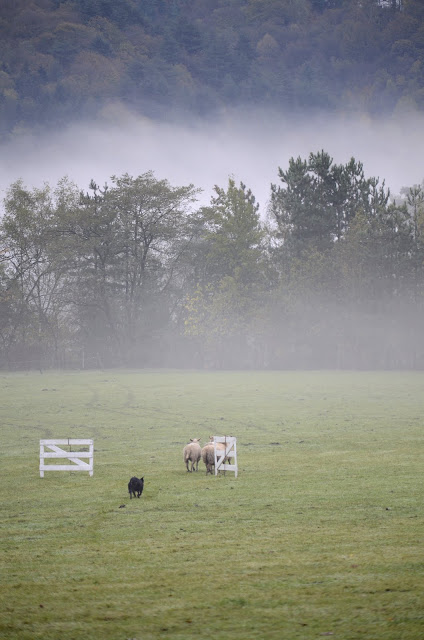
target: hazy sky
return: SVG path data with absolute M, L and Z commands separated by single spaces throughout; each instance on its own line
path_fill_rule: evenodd
M 424 178 L 422 155 L 424 140 L 424 116 L 409 114 L 372 122 L 366 117 L 349 117 L 334 119 L 322 116 L 299 119 L 289 116 L 261 111 L 249 114 L 225 113 L 213 122 L 193 122 L 179 125 L 155 122 L 134 116 L 121 107 L 109 106 L 94 122 L 76 125 L 41 137 L 25 136 L 0 148 L 0 194 L 3 199 L 7 187 L 18 178 L 22 178 L 27 187 L 41 186 L 45 181 L 54 186 L 59 179 L 66 175 L 80 187 L 85 189 L 92 178 L 102 186 L 113 174 L 120 175 L 126 172 L 135 176 L 152 169 L 158 179 L 166 178 L 174 186 L 192 184 L 203 189 L 201 204 L 209 203 L 215 183 L 225 188 L 229 176 L 242 181 L 252 190 L 263 211 L 269 196 L 271 182 L 278 182 L 278 165 L 285 169 L 291 156 L 306 158 L 311 151 L 327 150 L 337 163 L 345 163 L 353 156 L 364 163 L 366 177 L 375 176 L 384 179 L 393 193 L 398 193 L 401 187 L 420 183 Z

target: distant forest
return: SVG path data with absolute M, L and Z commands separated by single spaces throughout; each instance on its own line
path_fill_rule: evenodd
M 306 158 L 291 158 L 287 167 L 279 169 L 279 182 L 271 186 L 269 218 L 261 221 L 255 199 L 249 189 L 230 178 L 227 185 L 217 186 L 209 206 L 196 208 L 197 189 L 192 185 L 174 186 L 148 172 L 135 177 L 126 174 L 112 177 L 109 185 L 101 188 L 93 182 L 87 193 L 63 178 L 56 186 L 28 189 L 19 180 L 10 186 L 4 204 L 4 215 L 0 222 L 0 368 L 15 370 L 37 368 L 160 367 L 286 369 L 424 369 L 424 185 L 405 189 L 403 202 L 391 202 L 387 189 L 375 178 L 365 176 L 362 164 L 353 158 L 345 165 L 337 165 L 324 150 Z
M 3 0 L 0 4 L 0 136 L 5 137 L 27 131 L 64 125 L 76 118 L 92 117 L 109 101 L 120 101 L 138 113 L 154 118 L 212 114 L 231 106 L 270 106 L 293 111 L 321 110 L 343 112 L 359 111 L 379 116 L 410 108 L 424 110 L 424 3 L 419 0 L 55 0 Z
M 209 206 L 198 206 L 196 185 L 174 185 L 152 174 L 112 176 L 108 185 L 91 184 L 88 191 L 66 180 L 32 189 L 18 180 L 8 187 L 0 219 L 0 368 L 13 370 L 34 368 L 143 367 L 244 368 L 424 369 L 424 184 L 405 187 L 396 203 L 380 180 L 366 176 L 359 158 L 338 166 L 325 150 L 313 150 L 307 158 L 294 158 L 278 170 L 278 182 L 271 186 L 267 220 L 260 218 L 256 201 L 248 187 L 229 178 L 227 185 L 217 185 Z M 4 141 L 94 117 L 109 103 L 118 101 L 136 113 L 156 120 L 212 116 L 231 108 L 271 107 L 281 113 L 365 113 L 374 118 L 424 110 L 424 1 L 413 0 L 2 0 L 0 4 L 0 138 Z

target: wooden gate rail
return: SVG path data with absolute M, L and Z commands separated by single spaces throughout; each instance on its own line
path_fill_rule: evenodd
M 92 439 L 78 439 L 64 438 L 62 439 L 46 439 L 40 440 L 40 477 L 44 477 L 44 471 L 88 471 L 90 476 L 93 476 L 93 453 L 94 451 Z M 64 446 L 89 446 L 89 451 L 67 451 L 62 448 Z M 45 459 L 68 459 L 72 464 L 45 464 Z M 50 451 L 44 450 L 46 446 Z M 82 460 L 87 458 L 88 461 Z
M 214 449 L 215 474 L 216 476 L 220 470 L 226 470 L 235 472 L 235 478 L 238 474 L 238 473 L 236 442 L 236 437 L 230 436 L 214 436 L 213 440 L 214 444 Z M 218 443 L 222 443 L 225 445 L 225 449 L 218 449 L 216 445 Z M 233 458 L 233 463 L 231 464 L 225 462 L 226 458 Z

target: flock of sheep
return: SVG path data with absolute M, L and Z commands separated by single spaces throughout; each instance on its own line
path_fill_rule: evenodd
M 214 445 L 213 436 L 210 436 L 210 441 L 202 448 L 199 446 L 200 438 L 190 439 L 190 442 L 184 447 L 183 452 L 184 463 L 186 464 L 187 472 L 198 471 L 198 465 L 201 457 L 206 467 L 206 476 L 209 472 L 212 474 L 215 464 Z M 224 443 L 216 443 L 217 450 L 225 450 L 226 447 Z M 229 458 L 226 458 L 225 462 L 230 462 Z
M 201 457 L 206 467 L 206 475 L 213 472 L 215 465 L 215 457 L 214 446 L 219 451 L 226 451 L 226 445 L 222 442 L 218 442 L 214 444 L 214 437 L 210 435 L 210 440 L 202 449 L 199 443 L 201 439 L 199 438 L 190 439 L 190 442 L 183 448 L 183 458 L 188 472 L 198 471 L 198 465 Z M 131 500 L 133 496 L 140 499 L 144 486 L 144 477 L 140 478 L 132 477 L 128 484 L 128 490 Z M 223 462 L 231 464 L 231 458 L 227 455 Z
M 222 442 L 214 443 L 214 437 L 210 435 L 210 440 L 202 449 L 199 443 L 201 439 L 199 438 L 190 439 L 190 442 L 183 448 L 183 458 L 188 472 L 198 471 L 198 465 L 201 457 L 206 467 L 206 475 L 213 472 L 215 465 L 215 445 L 217 450 L 221 452 L 226 450 L 226 445 Z M 133 496 L 140 498 L 144 488 L 144 477 L 140 478 L 132 477 L 128 484 L 128 490 L 131 500 Z M 231 458 L 227 455 L 223 462 L 231 464 Z M 121 505 L 123 508 L 125 505 Z

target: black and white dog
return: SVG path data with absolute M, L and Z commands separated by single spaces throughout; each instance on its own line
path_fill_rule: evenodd
M 144 485 L 144 477 L 140 478 L 140 479 L 136 477 L 132 477 L 129 482 L 128 485 L 128 490 L 130 495 L 130 499 L 132 499 L 133 494 L 135 498 L 136 496 L 136 492 L 138 498 L 140 497 L 143 491 Z

